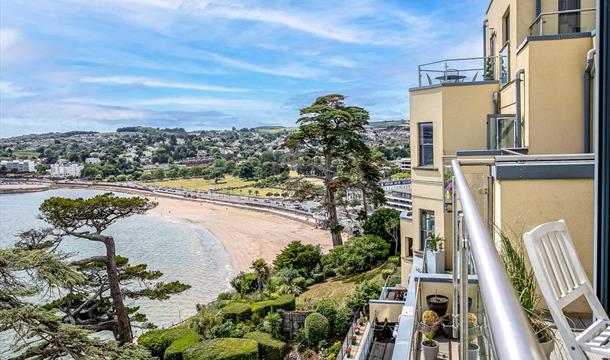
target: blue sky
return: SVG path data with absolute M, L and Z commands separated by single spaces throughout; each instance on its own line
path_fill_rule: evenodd
M 408 88 L 417 85 L 417 64 L 446 58 L 480 56 L 481 23 L 488 0 L 436 1 L 326 0 L 322 1 L 188 0 L 65 0 L 43 1 L 1 0 L 0 8 L 0 138 L 29 133 L 78 130 L 111 131 L 121 126 L 140 125 L 160 127 L 183 127 L 189 130 L 274 125 L 293 126 L 299 110 L 320 95 L 337 92 L 346 95 L 350 104 L 366 107 L 373 121 L 408 118 Z

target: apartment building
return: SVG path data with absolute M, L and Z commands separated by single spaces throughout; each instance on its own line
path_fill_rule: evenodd
M 577 0 L 491 0 L 485 12 L 482 34 L 483 57 L 439 60 L 418 66 L 419 83 L 409 90 L 412 164 L 410 189 L 412 211 L 401 213 L 401 278 L 396 286 L 386 284 L 379 299 L 370 301 L 370 322 L 353 357 L 358 360 L 372 358 L 400 360 L 426 358 L 493 359 L 604 358 L 585 356 L 573 338 L 565 338 L 555 330 L 552 341 L 543 340 L 527 318 L 499 253 L 501 236 L 506 234 L 515 247 L 523 244 L 522 235 L 540 225 L 563 219 L 569 229 L 577 257 L 603 306 L 608 310 L 608 263 L 610 258 L 608 240 L 608 156 L 610 137 L 608 114 L 608 20 L 610 9 L 607 1 Z M 552 283 L 563 291 L 558 297 L 564 312 L 576 332 L 602 331 L 606 325 L 594 322 L 587 302 L 567 288 L 560 278 L 573 276 L 574 269 L 549 260 L 557 273 Z M 440 297 L 445 300 L 443 324 L 425 325 L 423 311 L 437 308 L 432 301 Z M 435 354 L 423 345 L 423 334 L 440 333 Z M 556 256 L 567 258 L 566 250 L 553 250 Z M 383 330 L 389 326 L 393 331 L 391 337 Z M 547 319 L 549 329 L 554 329 L 553 320 Z
M 76 163 L 67 163 L 63 161 L 58 161 L 57 163 L 51 164 L 50 169 L 50 173 L 51 177 L 62 178 L 80 178 L 82 169 L 83 171 L 84 165 Z
M 0 163 L 0 171 L 4 172 L 27 173 L 31 173 L 36 171 L 35 166 L 35 162 L 31 160 L 2 160 Z

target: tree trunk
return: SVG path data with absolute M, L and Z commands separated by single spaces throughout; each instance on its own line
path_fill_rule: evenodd
M 336 232 L 336 230 L 339 224 L 337 214 L 335 198 L 335 189 L 330 187 L 333 187 L 332 180 L 332 175 L 331 170 L 332 160 L 330 156 L 326 154 L 325 159 L 325 176 L 326 198 L 326 204 L 328 215 L 329 226 L 331 233 L 333 245 L 334 246 L 342 245 L 342 237 L 340 231 Z
M 116 312 L 118 332 L 118 340 L 121 344 L 123 343 L 132 342 L 133 339 L 130 322 L 123 300 L 121 292 L 116 261 L 116 253 L 114 239 L 108 236 L 105 242 L 107 259 L 106 266 L 107 264 L 107 272 L 111 296 L 113 300 L 113 304 Z

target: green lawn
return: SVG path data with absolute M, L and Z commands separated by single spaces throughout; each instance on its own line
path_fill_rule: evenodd
M 245 187 L 254 185 L 254 181 L 248 181 L 231 176 L 227 176 L 216 184 L 214 180 L 206 180 L 201 178 L 183 179 L 168 180 L 149 182 L 145 184 L 166 187 L 171 187 L 195 190 L 208 190 L 211 188 L 236 187 Z
M 296 299 L 298 305 L 309 304 L 313 306 L 321 299 L 330 299 L 334 300 L 338 303 L 342 303 L 349 294 L 351 293 L 358 283 L 369 280 L 377 281 L 382 286 L 384 282 L 381 272 L 384 266 L 381 266 L 364 273 L 345 276 L 339 276 L 328 279 L 321 283 L 312 285 Z
M 270 188 L 266 187 L 260 188 L 252 186 L 247 186 L 245 187 L 236 189 L 226 190 L 222 190 L 219 192 L 225 193 L 243 196 L 249 196 L 253 197 L 266 198 L 266 195 L 268 192 L 282 194 L 283 189 L 279 188 Z M 259 191 L 257 196 L 256 191 Z

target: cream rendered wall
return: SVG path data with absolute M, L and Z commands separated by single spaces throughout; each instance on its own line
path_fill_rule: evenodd
M 377 322 L 383 323 L 387 318 L 387 321 L 393 323 L 398 322 L 398 318 L 404 306 L 403 302 L 390 303 L 386 302 L 385 303 L 373 301 L 369 303 L 369 319 L 376 318 Z
M 515 241 L 522 241 L 521 234 L 530 230 L 543 223 L 564 219 L 568 226 L 580 259 L 591 281 L 593 274 L 593 232 L 594 186 L 593 179 L 552 179 L 548 180 L 495 180 L 495 224 Z M 585 313 L 589 311 L 584 302 L 580 300 L 565 309 L 569 312 Z
M 543 41 L 531 41 L 526 45 L 527 51 L 520 55 L 527 59 L 525 83 L 526 100 L 524 110 L 524 116 L 527 130 L 529 154 L 542 154 L 583 153 L 583 77 L 586 55 L 593 45 L 590 37 L 581 38 Z

